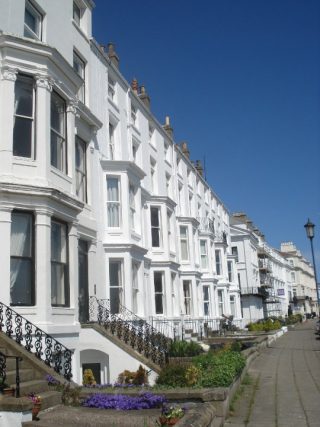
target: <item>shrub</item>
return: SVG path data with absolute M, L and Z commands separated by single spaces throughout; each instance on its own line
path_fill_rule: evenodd
M 148 384 L 148 377 L 146 369 L 145 369 L 140 365 L 137 371 L 132 371 L 126 370 L 119 374 L 118 379 L 118 384 L 122 385 L 127 384 L 140 385 L 144 384 Z
M 196 366 L 192 365 L 186 368 L 185 376 L 186 380 L 188 386 L 194 386 L 198 381 L 200 375 L 200 371 Z
M 210 352 L 208 354 L 199 356 L 194 358 L 194 365 L 199 368 L 201 373 L 199 378 L 198 385 L 205 387 L 225 387 L 230 385 L 233 381 L 242 371 L 245 365 L 245 358 L 238 352 L 228 350 L 226 351 L 221 351 L 216 353 Z
M 255 323 L 249 323 L 247 326 L 249 331 L 263 331 L 268 332 L 272 330 L 276 330 L 281 328 L 281 324 L 279 320 L 275 319 L 277 320 L 271 319 L 269 317 L 269 319 L 261 321 L 259 321 Z
M 189 369 L 184 366 L 180 365 L 166 365 L 161 371 L 156 381 L 157 385 L 164 385 L 170 387 L 184 387 L 188 386 L 188 381 L 186 377 L 187 369 Z
M 203 351 L 202 347 L 197 343 L 193 341 L 189 342 L 185 341 L 181 340 L 183 341 L 176 341 L 172 342 L 172 343 L 169 350 L 169 356 L 172 357 L 192 357 L 201 354 Z
M 95 385 L 96 383 L 95 378 L 91 369 L 85 369 L 83 375 L 83 385 Z

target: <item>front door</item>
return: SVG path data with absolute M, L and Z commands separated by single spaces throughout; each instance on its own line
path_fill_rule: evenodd
M 81 240 L 79 240 L 78 251 L 79 274 L 78 278 L 79 286 L 79 323 L 85 323 L 89 321 L 89 304 L 88 281 L 88 242 Z

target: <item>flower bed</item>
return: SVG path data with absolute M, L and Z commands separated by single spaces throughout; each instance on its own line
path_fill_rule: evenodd
M 151 409 L 161 407 L 166 400 L 164 396 L 159 395 L 155 395 L 151 393 L 143 393 L 138 396 L 133 396 L 117 394 L 118 395 L 111 395 L 102 393 L 98 393 L 88 397 L 82 402 L 82 406 L 86 407 L 102 409 L 132 410 Z

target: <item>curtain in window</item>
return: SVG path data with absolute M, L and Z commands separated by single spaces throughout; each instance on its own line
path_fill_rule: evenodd
M 13 139 L 13 155 L 30 158 L 31 156 L 32 145 L 33 111 L 33 82 L 32 78 L 18 76 L 15 86 L 14 122 Z
M 119 227 L 120 225 L 120 213 L 119 194 L 119 190 L 118 179 L 114 178 L 108 178 L 107 181 L 107 189 L 108 211 L 108 227 Z
M 33 263 L 32 258 L 32 215 L 28 214 L 18 214 L 12 213 L 11 236 L 11 245 L 10 286 L 11 304 L 16 305 L 32 305 L 32 267 Z
M 67 234 L 66 225 L 54 222 L 52 222 L 51 229 L 51 299 L 52 305 L 68 305 L 68 290 L 66 289 L 67 281 Z

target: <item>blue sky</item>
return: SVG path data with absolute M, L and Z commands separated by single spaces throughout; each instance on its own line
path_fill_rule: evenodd
M 139 84 L 144 84 L 151 98 L 151 109 L 161 123 L 166 115 L 170 116 L 176 142 L 188 141 L 192 160 L 206 158 L 207 180 L 231 212 L 244 210 L 265 235 L 268 242 L 278 248 L 281 241 L 293 241 L 310 260 L 310 247 L 303 226 L 309 216 L 316 225 L 315 251 L 318 259 L 318 270 L 320 275 L 320 103 L 320 2 L 316 0 L 157 0 L 119 0 L 113 1 L 95 0 L 93 34 L 99 43 L 106 44 L 112 40 L 120 57 L 120 70 L 127 80 L 138 79 Z

